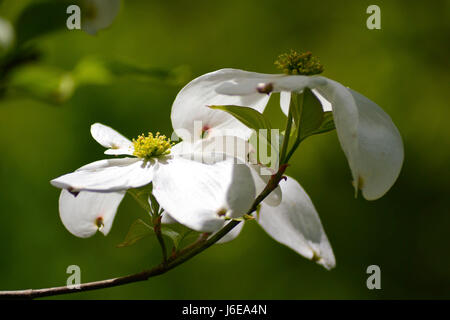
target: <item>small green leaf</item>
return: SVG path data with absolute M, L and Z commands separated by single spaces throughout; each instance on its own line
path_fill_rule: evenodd
M 302 140 L 312 135 L 323 133 L 335 129 L 332 112 L 324 112 L 321 104 L 317 97 L 316 97 L 309 88 L 305 88 L 301 94 L 293 92 L 291 94 L 291 104 L 293 120 L 294 120 L 295 130 L 293 134 L 297 139 Z
M 210 108 L 224 111 L 230 114 L 242 123 L 248 127 L 255 130 L 263 129 L 267 129 L 269 132 L 272 127 L 268 119 L 261 113 L 249 107 L 230 105 L 211 105 Z
M 121 77 L 125 77 L 132 76 L 136 77 L 140 80 L 161 81 L 169 85 L 180 85 L 190 78 L 190 69 L 184 65 L 173 69 L 147 66 L 140 66 L 120 60 L 109 59 L 104 57 L 89 56 L 84 58 L 78 63 L 73 72 L 76 79 L 79 84 L 87 85 L 96 84 L 100 85 L 107 84 Z
M 73 76 L 76 81 L 78 85 L 105 85 L 111 83 L 114 77 L 112 73 L 102 61 L 98 59 L 91 57 L 87 57 L 80 60 L 72 72 Z
M 177 249 L 183 239 L 183 235 L 170 228 L 166 226 L 162 226 L 161 229 L 161 233 L 162 235 L 171 239 L 175 248 Z
M 152 234 L 155 234 L 153 228 L 140 219 L 137 219 L 131 226 L 126 236 L 124 241 L 118 245 L 116 246 L 119 247 L 125 247 L 133 245 L 133 244 L 142 239 Z
M 148 191 L 147 186 L 143 186 L 145 187 L 134 189 L 129 189 L 128 188 L 127 193 L 131 195 L 134 199 L 144 210 L 145 211 L 151 215 L 152 215 L 152 209 L 151 205 L 148 200 L 149 200 L 148 194 L 152 190 Z
M 119 247 L 125 247 L 130 246 L 143 239 L 151 235 L 156 235 L 153 227 L 146 223 L 141 219 L 137 219 L 131 226 L 123 242 L 116 246 Z M 161 228 L 161 234 L 171 240 L 177 249 L 182 239 L 182 235 L 168 226 L 163 225 Z
M 326 112 L 324 112 L 323 119 L 322 123 L 319 128 L 315 130 L 312 134 L 318 134 L 327 132 L 335 129 L 335 126 L 333 118 L 333 113 L 330 111 Z
M 188 228 L 185 226 L 178 223 L 175 224 L 171 224 L 170 226 L 170 230 L 171 230 L 179 235 L 180 236 L 175 239 L 179 242 L 173 241 L 176 249 L 182 246 L 190 244 L 192 242 L 197 240 L 201 233 Z M 162 228 L 168 228 L 168 226 L 164 224 Z
M 306 88 L 303 91 L 303 103 L 301 116 L 300 123 L 300 138 L 302 139 L 307 137 L 314 133 L 321 125 L 323 121 L 323 117 L 324 113 L 322 106 L 320 102 L 310 89 Z
M 324 112 L 321 104 L 319 100 L 309 88 L 305 88 L 301 93 L 292 92 L 291 94 L 290 107 L 290 113 L 292 116 L 295 129 L 293 130 L 294 134 L 289 136 L 294 136 L 293 142 L 289 141 L 290 149 L 284 161 L 288 161 L 303 140 L 312 135 L 328 132 L 335 129 L 332 112 Z
M 301 93 L 291 92 L 290 106 L 289 107 L 291 110 L 293 123 L 295 127 L 291 129 L 290 137 L 291 136 L 297 136 L 300 128 L 301 115 L 303 107 L 303 94 Z
M 15 25 L 17 37 L 17 41 L 19 45 L 27 41 L 54 31 L 65 29 L 67 30 L 66 21 L 68 16 L 66 12 L 67 8 L 72 2 L 60 0 L 61 1 L 41 1 L 32 3 L 23 10 L 17 19 Z
M 181 85 L 189 80 L 191 76 L 191 72 L 189 67 L 185 65 L 180 66 L 173 68 L 166 68 L 147 66 L 143 66 L 124 61 L 114 60 L 105 60 L 105 66 L 116 76 L 127 76 L 131 75 L 136 76 L 147 79 L 154 79 L 166 82 L 166 83 L 174 85 Z
M 10 78 L 9 85 L 12 88 L 20 91 L 36 99 L 45 101 L 49 103 L 60 104 L 65 102 L 71 98 L 76 88 L 76 84 L 70 72 L 68 72 L 52 67 L 43 65 L 31 64 L 19 68 L 13 71 Z

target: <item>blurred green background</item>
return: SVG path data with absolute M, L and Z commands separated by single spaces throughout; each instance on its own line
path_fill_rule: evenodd
M 395 1 L 212 1 L 146 1 L 131 0 L 122 2 L 121 10 L 111 27 L 92 36 L 80 31 L 61 30 L 35 39 L 34 44 L 42 53 L 40 63 L 63 70 L 72 70 L 86 55 L 131 62 L 136 65 L 170 69 L 188 65 L 192 73 L 183 83 L 201 74 L 225 67 L 239 68 L 258 72 L 277 73 L 273 62 L 278 55 L 291 49 L 309 50 L 319 57 L 325 68 L 324 75 L 353 88 L 376 102 L 390 115 L 402 134 L 405 146 L 405 163 L 397 183 L 382 199 L 372 202 L 354 198 L 349 168 L 334 132 L 309 138 L 295 155 L 287 173 L 299 181 L 311 197 L 319 213 L 337 259 L 337 268 L 327 271 L 274 241 L 255 223 L 247 223 L 241 235 L 233 242 L 214 246 L 182 266 L 148 281 L 115 288 L 58 297 L 64 299 L 343 299 L 450 298 L 449 211 L 450 176 L 449 77 L 450 1 L 417 2 Z M 89 162 L 104 158 L 103 148 L 90 138 L 89 129 L 94 121 L 110 125 L 130 138 L 149 131 L 171 134 L 170 112 L 171 104 L 182 85 L 145 77 L 125 76 L 103 85 L 82 85 L 65 103 L 53 104 L 18 90 L 2 95 L 0 103 L 0 290 L 34 288 L 65 285 L 67 265 L 80 265 L 82 282 L 98 280 L 138 272 L 160 262 L 160 252 L 156 239 L 148 239 L 128 248 L 117 248 L 133 220 L 146 215 L 128 196 L 121 205 L 110 234 L 106 237 L 100 234 L 88 239 L 75 238 L 63 226 L 58 215 L 58 190 L 50 185 L 49 180 Z M 0 1 L 0 16 L 14 21 L 29 1 Z M 373 263 L 381 267 L 381 290 L 368 290 L 366 268 Z M 381 30 L 368 30 L 366 9 L 372 3 L 381 7 Z M 280 111 L 271 105 L 269 112 L 274 121 L 281 118 Z

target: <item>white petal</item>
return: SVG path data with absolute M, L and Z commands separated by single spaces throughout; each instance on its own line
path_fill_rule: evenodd
M 317 88 L 319 93 L 332 103 L 334 119 L 339 140 L 349 163 L 351 169 L 355 187 L 361 189 L 364 197 L 369 200 L 376 200 L 385 194 L 395 182 L 400 172 L 402 166 L 404 155 L 402 139 L 397 129 L 388 115 L 376 104 L 362 95 L 332 80 L 328 80 L 328 85 Z
M 287 91 L 281 91 L 280 94 L 280 105 L 283 113 L 287 116 L 288 114 L 290 102 L 291 93 Z M 311 90 L 318 99 L 322 105 L 323 111 L 328 112 L 326 111 L 331 111 L 332 109 L 331 103 L 322 96 L 316 89 Z
M 161 214 L 161 223 L 166 224 L 171 224 L 178 223 L 174 218 L 170 216 L 170 214 L 163 209 L 160 208 Z M 152 199 L 149 195 L 148 200 L 148 202 L 151 208 L 152 206 Z
M 279 74 L 265 74 L 235 69 L 223 69 L 216 72 L 222 72 L 225 76 L 222 77 L 220 85 L 216 87 L 216 92 L 222 94 L 234 96 L 242 96 L 258 94 L 265 94 L 279 90 L 274 89 L 274 85 L 281 79 L 285 77 L 285 75 Z
M 105 125 L 98 123 L 96 123 L 91 126 L 91 134 L 94 139 L 100 144 L 106 148 L 111 148 L 105 151 L 105 154 L 115 155 L 119 155 L 124 154 L 132 155 L 134 150 L 132 142 L 128 139 L 113 129 Z
M 251 172 L 253 177 L 256 189 L 257 194 L 261 193 L 267 185 L 272 176 L 265 174 L 267 169 L 266 167 L 259 165 L 252 165 L 251 168 L 252 168 Z M 282 200 L 282 192 L 279 186 L 274 190 L 264 199 L 264 203 L 270 206 L 278 206 Z
M 153 177 L 154 168 L 156 164 L 155 161 L 145 161 L 135 158 L 122 158 L 120 159 L 110 159 L 97 161 L 82 167 L 76 171 L 57 178 L 51 181 L 51 184 L 59 188 L 67 189 L 74 193 L 82 190 L 93 191 L 117 191 L 140 187 L 150 183 Z
M 326 84 L 326 78 L 319 76 L 313 76 L 293 75 L 288 76 L 284 76 L 278 79 L 274 83 L 274 92 L 301 92 L 304 88 L 308 87 L 308 88 L 312 89 L 320 85 Z
M 94 36 L 99 30 L 104 29 L 110 26 L 118 13 L 120 6 L 120 0 L 84 0 L 81 7 L 82 17 L 81 22 L 81 26 L 84 31 Z M 84 13 L 88 13 L 85 16 Z
M 185 155 L 192 154 L 195 148 L 195 145 L 201 141 L 202 140 L 197 141 L 199 142 L 193 143 L 186 141 L 182 141 L 178 143 L 171 147 L 170 154 L 173 156 L 181 155 Z
M 282 112 L 287 116 L 288 115 L 290 103 L 291 93 L 287 91 L 281 91 L 280 94 L 280 104 Z
M 225 221 L 219 214 L 225 214 L 229 217 L 239 217 L 246 213 L 250 207 L 255 197 L 255 189 L 249 168 L 241 164 L 235 164 L 235 159 L 229 159 L 211 164 L 206 164 L 178 157 L 168 160 L 165 164 L 161 163 L 155 172 L 153 183 L 153 194 L 163 208 L 178 222 L 192 229 L 203 232 L 213 232 L 222 227 Z
M 227 78 L 222 79 L 223 82 L 216 88 L 216 93 L 233 96 L 241 96 L 254 95 L 264 84 L 271 87 L 271 92 L 280 92 L 280 105 L 284 114 L 288 114 L 290 99 L 290 92 L 301 92 L 304 88 L 308 87 L 312 89 L 321 85 L 326 85 L 327 79 L 319 76 L 288 75 L 272 74 L 264 74 L 244 71 L 240 70 L 227 69 L 232 76 L 231 79 Z M 324 111 L 330 107 L 329 102 L 318 94 L 316 94 L 324 107 Z
M 326 82 L 325 78 L 318 76 L 287 75 L 279 74 L 264 74 L 230 69 L 228 70 L 233 70 L 234 78 L 225 80 L 216 89 L 217 93 L 231 96 L 238 95 L 244 96 L 249 95 L 254 95 L 256 91 L 260 93 L 266 89 L 271 90 L 271 92 L 292 92 L 290 91 L 301 92 L 306 87 L 313 88 L 320 85 L 324 85 Z
M 59 211 L 62 222 L 67 229 L 74 235 L 82 238 L 86 238 L 95 234 L 97 229 L 105 235 L 109 233 L 118 207 L 126 192 L 120 192 L 102 193 L 82 191 L 76 197 L 67 190 L 62 190 L 59 200 Z
M 241 222 L 237 225 L 229 232 L 219 240 L 215 243 L 218 244 L 220 244 L 228 242 L 234 240 L 240 233 L 241 232 L 244 225 L 244 222 Z
M 324 112 L 332 111 L 332 107 L 331 103 L 322 96 L 316 89 L 313 89 L 311 90 L 318 99 L 320 102 L 322 106 Z
M 252 131 L 230 115 L 223 111 L 209 109 L 207 105 L 234 105 L 250 107 L 262 112 L 267 104 L 269 97 L 267 94 L 260 94 L 256 90 L 251 94 L 244 96 L 230 96 L 216 92 L 216 89 L 225 82 L 241 80 L 254 74 L 246 71 L 231 69 L 223 69 L 200 76 L 189 83 L 179 92 L 173 104 L 171 114 L 172 124 L 175 131 L 183 140 L 192 142 L 202 136 L 202 130 L 208 129 L 208 136 L 219 135 L 224 135 L 222 130 L 233 130 L 233 135 L 248 139 Z M 194 124 L 195 121 L 201 121 L 201 123 Z
M 221 136 L 219 137 L 214 137 L 203 139 L 198 143 L 193 146 L 193 154 L 199 154 L 206 155 L 223 153 L 228 156 L 239 159 L 240 163 L 245 163 L 251 170 L 252 177 L 254 181 L 256 189 L 256 194 L 261 193 L 269 181 L 271 176 L 269 168 L 259 164 L 256 164 L 256 161 L 251 161 L 248 153 L 255 152 L 254 148 L 245 140 L 238 137 L 230 136 Z M 278 205 L 281 200 L 281 191 L 278 186 L 265 200 L 265 203 L 272 205 Z
M 289 247 L 298 253 L 309 259 L 319 260 L 315 261 L 328 269 L 335 267 L 335 260 L 332 249 L 329 243 L 316 210 L 310 199 L 306 193 L 295 179 L 289 177 L 286 181 L 281 180 L 280 184 L 283 195 L 282 203 L 276 207 L 272 207 L 262 204 L 259 215 L 257 220 L 264 230 L 272 237 L 279 242 Z
M 165 211 L 163 211 L 161 221 L 161 223 L 166 224 L 170 224 L 179 223 Z

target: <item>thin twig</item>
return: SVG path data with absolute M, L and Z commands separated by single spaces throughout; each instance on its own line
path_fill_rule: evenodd
M 167 257 L 167 251 L 164 239 L 163 238 L 161 230 L 161 220 L 162 216 L 158 216 L 160 217 L 156 218 L 156 222 L 154 226 L 154 230 L 162 251 L 163 265 L 166 265 L 168 260 Z

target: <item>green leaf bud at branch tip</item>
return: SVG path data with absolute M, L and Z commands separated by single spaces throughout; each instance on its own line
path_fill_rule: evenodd
M 317 57 L 313 56 L 310 51 L 303 53 L 299 53 L 291 49 L 290 53 L 286 53 L 279 55 L 278 59 L 275 61 L 275 65 L 280 69 L 286 74 L 291 75 L 313 75 L 322 73 L 324 71 L 324 67 L 320 62 Z

